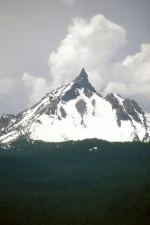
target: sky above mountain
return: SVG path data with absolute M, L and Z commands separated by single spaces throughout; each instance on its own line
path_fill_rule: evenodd
M 74 79 L 80 72 L 84 66 L 91 82 L 98 92 L 104 95 L 111 92 L 118 93 L 124 97 L 128 97 L 137 101 L 142 108 L 150 111 L 150 28 L 149 24 L 150 18 L 150 0 L 126 0 L 128 1 L 120 0 L 51 0 L 13 0 L 0 0 L 0 115 L 4 113 L 16 113 L 25 109 L 40 100 L 46 93 L 59 86 L 67 83 Z

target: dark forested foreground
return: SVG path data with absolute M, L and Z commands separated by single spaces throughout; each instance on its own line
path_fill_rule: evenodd
M 29 143 L 24 140 L 20 140 L 13 145 L 10 150 L 0 150 L 0 225 L 96 225 L 150 225 L 150 144 L 142 143 L 108 143 L 103 141 L 93 140 L 87 140 L 79 142 L 71 142 L 52 144 L 48 144 L 40 142 Z M 98 150 L 89 151 L 92 147 L 98 147 Z

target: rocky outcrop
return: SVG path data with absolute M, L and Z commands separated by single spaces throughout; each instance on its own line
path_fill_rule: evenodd
M 84 87 L 84 93 L 86 97 L 90 98 L 93 94 L 93 93 L 97 93 L 95 89 L 91 84 L 88 79 L 88 77 L 87 72 L 86 74 L 84 67 L 78 77 L 74 80 L 74 83 L 80 85 L 80 87 Z
M 63 97 L 62 95 L 62 100 L 67 102 L 68 101 L 75 99 L 79 96 L 79 92 L 78 89 L 82 89 L 86 97 L 90 98 L 93 94 L 93 93 L 97 93 L 93 86 L 90 83 L 88 79 L 88 76 L 84 69 L 82 69 L 81 73 L 79 75 L 73 82 L 73 84 L 70 90 L 67 91 Z
M 118 105 L 118 107 L 116 111 L 117 121 L 119 128 L 121 125 L 121 121 L 130 120 L 131 120 L 127 113 L 125 112 L 123 106 L 122 105 Z
M 113 93 L 108 94 L 105 98 L 105 100 L 109 102 L 112 106 L 112 109 L 116 110 L 117 123 L 120 128 L 121 126 L 121 121 L 130 120 L 131 120 L 129 115 L 127 114 L 129 113 L 126 113 L 123 106 L 119 104 L 119 101 L 118 100 Z
M 14 122 L 15 116 L 16 115 L 10 114 L 3 114 L 1 118 L 0 119 L 0 129 L 1 131 L 4 127 L 6 129 L 11 123 L 12 125 L 13 120 Z
M 129 99 L 125 99 L 123 102 L 124 107 L 127 113 L 132 116 L 132 117 L 136 122 L 141 123 L 141 121 L 136 111 L 135 110 L 134 105 L 139 111 L 138 107 L 138 103 L 137 105 L 136 102 L 131 103 L 133 102 Z
M 133 100 L 131 101 L 133 106 L 137 112 L 139 112 L 141 115 L 143 113 L 141 108 L 139 106 L 137 102 Z
M 112 106 L 113 109 L 118 109 L 119 103 L 117 99 L 116 98 L 113 93 L 108 94 L 105 98 L 105 100 L 109 102 Z
M 74 83 L 71 88 L 72 89 L 70 89 L 66 92 L 65 93 L 62 97 L 62 100 L 66 102 L 68 102 L 68 101 L 76 99 L 79 95 L 79 93 L 78 89 L 82 88 L 81 87 L 78 83 Z
M 82 100 L 79 100 L 76 104 L 77 111 L 79 112 L 82 117 L 86 112 L 86 102 L 85 101 L 81 99 Z
M 105 100 L 109 102 L 112 106 L 112 108 L 116 110 L 117 120 L 118 126 L 121 126 L 121 120 L 131 120 L 131 116 L 136 122 L 141 123 L 143 122 L 139 119 L 138 113 L 142 114 L 142 110 L 141 109 L 138 105 L 134 100 L 127 99 L 123 100 L 123 106 L 121 105 L 120 104 L 118 100 L 113 93 L 108 94 L 105 98 Z
M 60 110 L 62 118 L 66 118 L 67 114 L 63 107 L 61 105 Z

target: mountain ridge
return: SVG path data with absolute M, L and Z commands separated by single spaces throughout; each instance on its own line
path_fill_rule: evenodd
M 112 142 L 119 141 L 123 142 L 128 141 L 150 141 L 150 113 L 147 112 L 141 109 L 137 102 L 133 100 L 122 98 L 119 94 L 109 93 L 106 97 L 102 97 L 95 89 L 88 80 L 88 76 L 84 68 L 83 68 L 78 76 L 73 81 L 66 85 L 64 85 L 46 94 L 39 102 L 28 109 L 15 115 L 9 114 L 4 114 L 0 119 L 0 143 L 6 143 L 11 142 L 24 135 L 28 138 L 35 140 L 42 140 L 46 142 L 60 142 L 70 140 L 81 140 L 89 138 L 97 138 Z

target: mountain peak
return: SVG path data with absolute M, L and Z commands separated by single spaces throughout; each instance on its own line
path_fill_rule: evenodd
M 75 82 L 80 82 L 78 81 L 82 82 L 86 82 L 85 81 L 87 82 L 88 80 L 88 76 L 84 68 L 83 68 L 80 73 L 75 80 Z
M 59 142 L 71 140 L 77 140 L 91 138 L 101 139 L 113 142 L 146 141 L 150 141 L 150 114 L 141 109 L 135 101 L 123 98 L 117 94 L 111 93 L 104 98 L 98 94 L 88 79 L 88 76 L 84 68 L 82 69 L 79 75 L 70 83 L 52 91 L 38 103 L 26 110 L 14 116 L 7 114 L 3 115 L 0 119 L 0 144 L 8 143 L 8 144 L 14 141 L 18 138 L 25 138 L 33 140 L 41 140 L 47 142 Z
M 73 82 L 74 82 L 74 88 L 81 88 L 79 89 L 83 88 L 84 90 L 85 95 L 89 97 L 91 97 L 93 93 L 94 93 L 98 94 L 97 93 L 95 89 L 91 84 L 88 79 L 88 75 L 85 70 L 84 68 L 83 68 L 80 73 Z
M 83 68 L 80 73 L 76 78 L 76 79 L 71 82 L 72 85 L 71 86 L 69 90 L 67 86 L 67 90 L 62 97 L 62 100 L 65 101 L 69 101 L 73 99 L 75 99 L 80 95 L 78 91 L 82 89 L 86 97 L 87 96 L 89 98 L 94 94 L 92 93 L 96 93 L 97 94 L 96 90 L 94 88 L 91 84 L 88 79 L 88 76 L 84 68 Z

